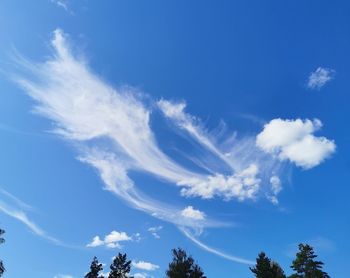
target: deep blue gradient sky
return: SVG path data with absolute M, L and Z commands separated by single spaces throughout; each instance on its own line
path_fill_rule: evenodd
M 229 224 L 216 227 L 189 228 L 195 238 L 221 252 L 253 261 L 261 249 L 282 265 L 287 274 L 297 243 L 308 242 L 314 246 L 331 277 L 348 278 L 346 263 L 349 259 L 350 209 L 349 197 L 350 163 L 349 96 L 350 56 L 350 3 L 346 1 L 245 0 L 233 1 L 57 1 L 43 0 L 33 1 L 1 0 L 0 5 L 0 180 L 0 207 L 11 208 L 12 213 L 0 212 L 0 227 L 6 230 L 6 243 L 0 247 L 0 256 L 8 270 L 4 277 L 23 278 L 83 277 L 94 255 L 108 265 L 119 249 L 102 246 L 86 247 L 97 234 L 101 239 L 112 231 L 125 232 L 132 240 L 120 242 L 122 251 L 135 261 L 145 261 L 160 266 L 152 272 L 134 268 L 133 273 L 144 273 L 145 277 L 164 277 L 172 248 L 181 246 L 194 256 L 208 277 L 252 277 L 248 265 L 232 261 L 204 250 L 179 230 L 179 225 L 155 217 L 137 209 L 115 194 L 103 189 L 106 185 L 98 170 L 78 160 L 84 148 L 92 145 L 107 149 L 113 148 L 104 136 L 83 143 L 67 139 L 50 131 L 62 122 L 32 112 L 37 103 L 27 90 L 18 85 L 18 76 L 29 75 L 17 59 L 20 54 L 32 63 L 41 63 L 54 58 L 52 42 L 55 30 L 60 29 L 65 39 L 64 45 L 103 83 L 118 90 L 129 86 L 150 115 L 149 125 L 161 150 L 174 161 L 192 171 L 206 172 L 192 161 L 204 158 L 216 173 L 231 174 L 216 157 L 163 115 L 157 105 L 159 99 L 186 103 L 185 112 L 195 117 L 199 128 L 223 150 L 223 142 L 237 132 L 236 147 L 257 136 L 271 120 L 319 119 L 324 126 L 313 134 L 335 141 L 336 150 L 312 167 L 302 167 L 290 159 L 273 158 L 280 168 L 264 171 L 257 197 L 241 200 L 220 196 L 204 199 L 199 196 L 181 197 L 181 188 L 164 176 L 160 177 L 146 170 L 146 165 L 131 167 L 127 174 L 138 189 L 154 199 L 182 209 L 190 206 L 204 213 L 206 218 Z M 269 178 L 277 172 L 283 188 L 278 196 L 279 204 L 272 204 L 266 197 Z M 317 88 L 308 87 L 309 76 L 319 68 L 326 69 L 332 78 Z M 43 230 L 32 230 L 20 212 Z M 160 226 L 158 240 L 147 229 Z M 236 159 L 241 162 L 246 151 L 244 147 Z M 8 193 L 28 204 L 30 208 L 10 197 Z M 28 77 L 33 83 L 38 76 L 33 73 Z M 265 161 L 254 156 L 255 160 L 263 165 Z M 59 245 L 51 238 L 59 239 Z

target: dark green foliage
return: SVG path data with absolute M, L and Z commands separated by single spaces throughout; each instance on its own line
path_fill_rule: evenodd
M 177 249 L 173 249 L 172 251 L 173 259 L 169 266 L 168 270 L 166 272 L 166 276 L 169 278 L 206 278 L 203 272 L 200 267 L 196 264 L 191 256 L 187 256 L 186 252 L 183 249 L 179 248 Z
M 290 276 L 290 278 L 330 278 L 330 276 L 325 272 L 322 269 L 324 263 L 320 261 L 313 260 L 318 256 L 314 254 L 313 248 L 307 244 L 299 244 L 299 251 L 296 255 L 296 259 L 292 263 L 291 267 L 296 273 Z
M 103 276 L 98 274 L 103 270 L 102 264 L 98 262 L 98 261 L 97 257 L 94 257 L 90 267 L 90 272 L 85 275 L 84 277 L 87 278 L 103 278 Z
M 131 278 L 131 276 L 129 275 L 131 268 L 131 261 L 129 260 L 127 260 L 127 258 L 126 254 L 124 254 L 118 253 L 118 254 L 114 259 L 110 267 L 110 273 L 108 277 L 109 278 L 127 278 L 125 277 Z
M 264 252 L 260 252 L 256 261 L 256 263 L 255 267 L 249 269 L 255 274 L 255 277 L 260 278 L 284 278 L 286 277 L 283 270 L 281 268 L 276 262 L 271 261 L 271 259 L 266 256 Z
M 5 271 L 5 268 L 3 264 L 2 260 L 0 260 L 0 277 L 2 276 Z M 3 237 L 2 237 L 5 232 L 4 230 L 0 229 L 0 244 L 4 243 L 5 241 Z

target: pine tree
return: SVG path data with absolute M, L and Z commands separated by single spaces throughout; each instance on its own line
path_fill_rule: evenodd
M 260 278 L 284 278 L 286 277 L 283 270 L 282 269 L 276 262 L 271 261 L 271 259 L 267 257 L 265 253 L 263 252 L 262 252 L 258 254 L 258 258 L 256 260 L 256 264 L 254 268 L 250 268 L 250 269 L 255 275 L 255 277 Z
M 177 249 L 173 249 L 172 251 L 173 259 L 169 266 L 168 270 L 166 272 L 166 276 L 169 278 L 206 278 L 206 277 L 200 267 L 195 263 L 193 258 L 191 256 L 187 256 L 186 252 L 183 249 L 179 248 Z
M 5 271 L 5 268 L 3 264 L 2 260 L 0 260 L 0 277 L 2 276 Z M 2 236 L 5 232 L 4 230 L 0 229 L 0 244 L 4 243 L 5 241 L 5 240 Z
M 127 260 L 127 255 L 125 254 L 118 253 L 118 254 L 114 259 L 110 267 L 111 270 L 109 275 L 108 278 L 131 278 L 133 277 L 129 275 L 131 268 L 131 261 L 129 260 Z
M 296 273 L 290 276 L 290 278 L 330 278 L 330 276 L 325 272 L 322 269 L 324 262 L 313 260 L 318 256 L 314 254 L 313 248 L 307 244 L 299 244 L 299 251 L 296 255 L 296 259 L 292 263 L 291 267 Z
M 85 275 L 84 278 L 103 278 L 103 276 L 98 274 L 103 270 L 102 264 L 98 262 L 98 261 L 97 257 L 94 257 L 90 267 L 90 272 Z

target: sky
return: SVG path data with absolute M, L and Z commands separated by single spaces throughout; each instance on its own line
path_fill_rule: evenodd
M 43 0 L 33 1 L 1 0 L 0 8 L 0 227 L 5 230 L 5 243 L 0 248 L 0 256 L 8 270 L 4 277 L 67 278 L 83 277 L 95 255 L 104 264 L 106 273 L 113 257 L 119 252 L 125 252 L 132 261 L 132 272 L 136 278 L 164 277 L 171 255 L 171 248 L 182 247 L 193 256 L 208 277 L 253 277 L 249 269 L 260 251 L 264 251 L 290 274 L 290 265 L 299 243 L 311 243 L 331 277 L 346 278 L 350 228 L 349 180 L 350 176 L 350 132 L 347 127 L 349 95 L 350 3 L 343 1 L 240 0 L 234 1 L 149 1 Z

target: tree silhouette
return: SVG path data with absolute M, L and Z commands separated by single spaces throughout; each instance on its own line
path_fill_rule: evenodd
M 299 251 L 296 255 L 296 259 L 292 263 L 291 267 L 296 273 L 291 275 L 289 278 L 330 278 L 330 276 L 325 272 L 322 269 L 324 263 L 320 261 L 313 260 L 318 256 L 314 254 L 313 248 L 307 244 L 299 244 Z
M 84 278 L 103 278 L 103 276 L 98 274 L 103 270 L 102 264 L 98 262 L 96 255 L 93 259 L 93 260 L 90 267 L 90 272 L 85 275 Z
M 187 256 L 186 252 L 183 249 L 179 248 L 177 249 L 173 249 L 172 251 L 173 259 L 169 266 L 168 270 L 166 272 L 166 276 L 169 278 L 206 278 L 203 272 L 199 266 L 195 263 L 193 258 L 191 256 Z
M 129 260 L 127 260 L 127 255 L 125 254 L 118 253 L 118 254 L 114 259 L 111 265 L 110 266 L 111 271 L 110 272 L 108 278 L 133 278 L 129 275 L 131 268 L 131 261 Z
M 3 264 L 2 260 L 0 260 L 0 277 L 2 276 L 5 271 L 5 268 Z M 6 240 L 2 237 L 5 232 L 4 230 L 0 229 L 0 244 L 4 243 L 5 241 Z
M 255 277 L 260 278 L 284 278 L 286 277 L 283 270 L 282 269 L 276 262 L 271 261 L 271 259 L 267 257 L 265 253 L 263 252 L 262 252 L 258 254 L 258 258 L 256 259 L 256 263 L 255 267 L 249 269 L 255 274 Z

